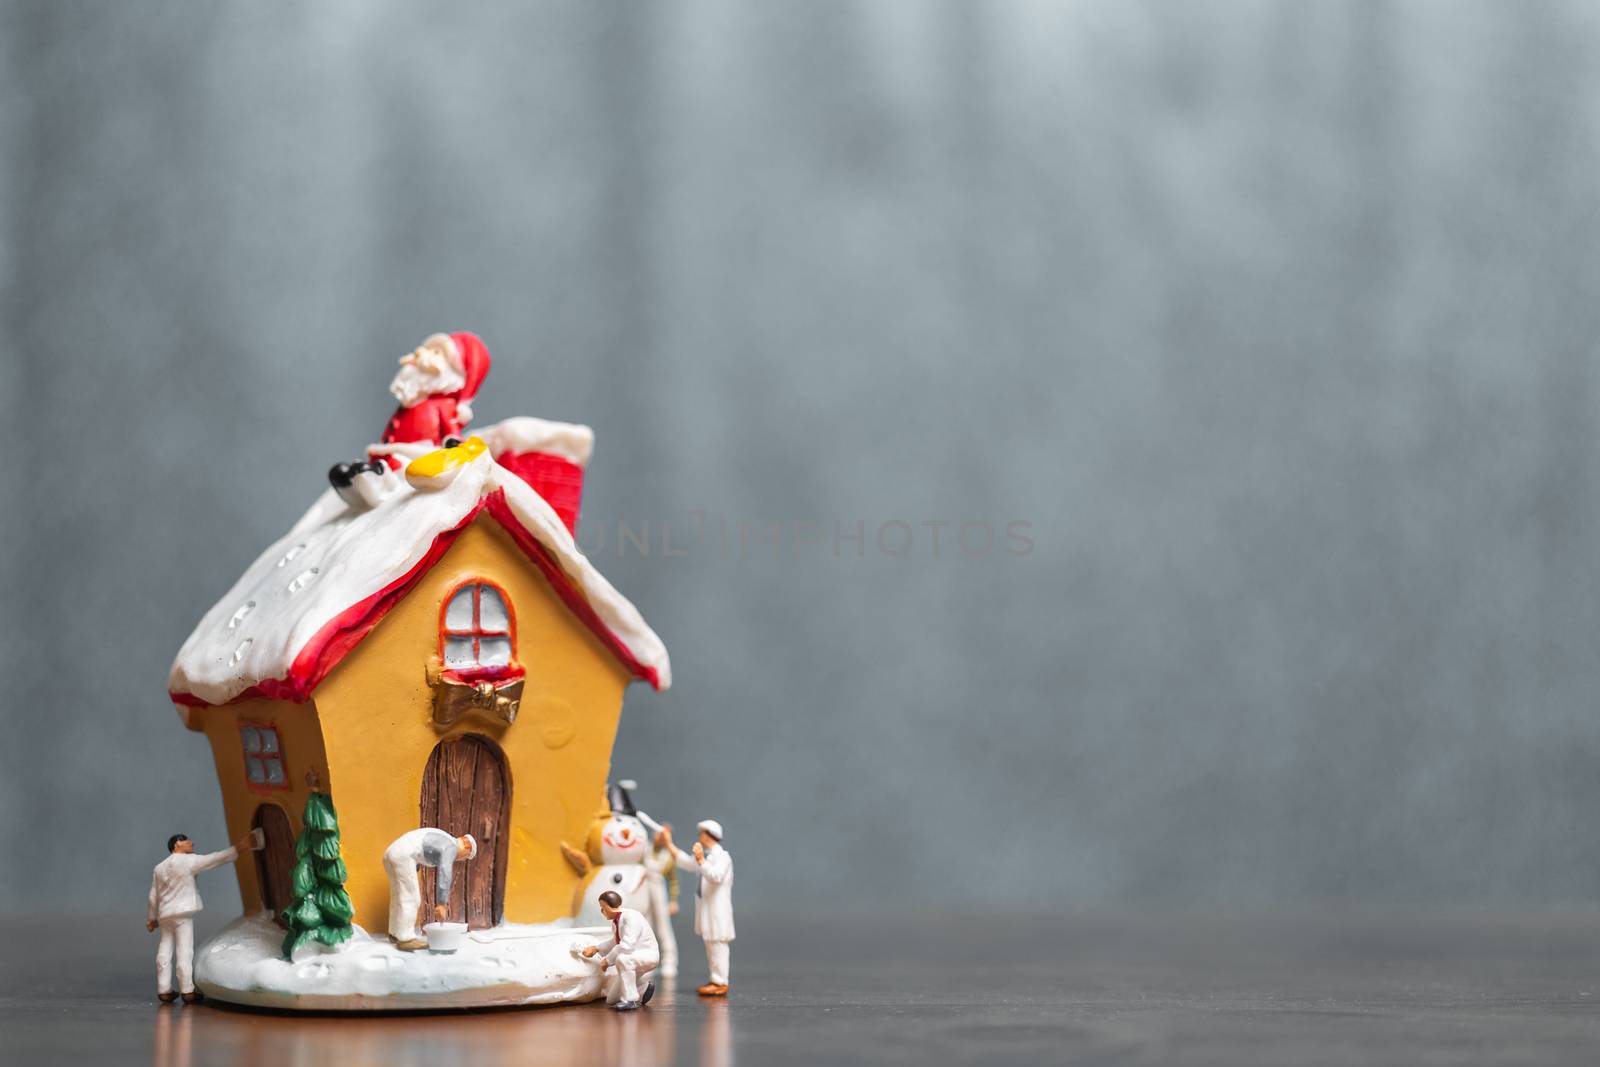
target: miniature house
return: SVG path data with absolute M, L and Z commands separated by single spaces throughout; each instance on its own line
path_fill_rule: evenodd
M 479 838 L 479 854 L 458 871 L 451 918 L 476 926 L 545 922 L 570 914 L 578 876 L 563 858 L 560 842 L 583 839 L 605 798 L 605 785 L 625 687 L 636 678 L 664 690 L 671 679 L 666 649 L 644 621 L 577 549 L 573 533 L 592 437 L 587 427 L 516 418 L 482 430 L 466 449 L 396 451 L 409 465 L 382 478 L 383 495 L 362 504 L 328 490 L 284 537 L 265 551 L 201 621 L 176 658 L 168 687 L 186 727 L 206 734 L 214 755 L 230 837 L 261 827 L 268 846 L 236 864 L 246 912 L 287 907 L 294 841 L 311 781 L 333 795 L 356 922 L 381 934 L 389 901 L 382 852 L 398 835 L 424 824 Z M 433 906 L 431 872 L 424 872 L 425 907 Z

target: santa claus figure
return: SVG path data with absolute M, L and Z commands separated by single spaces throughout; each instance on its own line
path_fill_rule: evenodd
M 400 360 L 400 367 L 389 389 L 401 405 L 388 422 L 379 444 L 368 448 L 366 461 L 335 464 L 328 472 L 329 483 L 348 505 L 362 509 L 372 507 L 392 490 L 395 484 L 383 476 L 404 466 L 404 459 L 432 447 L 455 443 L 472 417 L 471 402 L 491 367 L 487 346 L 473 333 L 434 334 Z
M 472 417 L 471 402 L 490 369 L 490 356 L 484 343 L 471 332 L 431 335 L 414 351 L 400 358 L 400 367 L 389 389 L 401 405 L 388 423 L 381 440 L 385 444 L 427 441 L 442 446 L 451 437 L 459 438 Z

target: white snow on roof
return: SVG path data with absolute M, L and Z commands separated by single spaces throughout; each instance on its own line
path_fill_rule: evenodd
M 369 510 L 354 510 L 328 489 L 285 536 L 268 548 L 205 616 L 180 649 L 169 677 L 169 692 L 191 695 L 209 704 L 223 704 L 260 683 L 284 678 L 307 643 L 341 613 L 386 588 L 418 565 L 438 535 L 459 525 L 484 497 L 500 489 L 515 519 L 549 552 L 607 628 L 642 666 L 655 669 L 660 690 L 671 684 L 668 651 L 637 610 L 588 561 L 557 514 L 529 485 L 485 455 L 464 466 L 451 485 L 436 491 L 415 490 L 401 479 L 398 489 Z
M 519 453 L 536 451 L 553 454 L 569 460 L 581 467 L 586 467 L 592 455 L 594 435 L 592 429 L 585 425 L 556 422 L 527 416 L 509 418 L 485 428 L 477 435 L 484 439 L 492 455 L 498 456 L 505 452 Z

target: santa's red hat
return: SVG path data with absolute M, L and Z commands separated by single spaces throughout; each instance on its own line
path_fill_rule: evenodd
M 456 332 L 441 336 L 449 343 L 444 346 L 455 369 L 463 375 L 464 383 L 460 389 L 446 395 L 456 400 L 458 417 L 463 424 L 471 419 L 471 403 L 490 369 L 491 357 L 485 344 L 478 336 L 470 332 Z

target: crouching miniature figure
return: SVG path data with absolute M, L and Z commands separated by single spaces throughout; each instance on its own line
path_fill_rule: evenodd
M 621 895 L 608 890 L 598 897 L 602 914 L 613 926 L 613 936 L 599 944 L 586 947 L 581 954 L 591 959 L 602 953 L 601 972 L 611 971 L 605 986 L 605 1001 L 619 1011 L 635 1010 L 649 1003 L 655 993 L 653 974 L 660 961 L 659 945 L 649 923 L 639 911 L 623 907 Z M 642 995 L 638 989 L 642 982 L 644 986 Z
M 174 962 L 179 990 L 185 1003 L 193 1003 L 203 998 L 193 985 L 193 916 L 204 908 L 194 879 L 198 873 L 235 861 L 240 851 L 254 850 L 261 847 L 252 831 L 224 850 L 208 854 L 195 854 L 193 843 L 186 834 L 173 834 L 167 842 L 169 855 L 155 867 L 148 900 L 147 931 L 160 931 L 156 965 L 158 997 L 162 1003 L 172 1003 L 179 994 L 173 990 Z
M 390 887 L 389 935 L 400 949 L 410 951 L 428 947 L 427 941 L 418 936 L 416 925 L 421 907 L 422 895 L 417 871 L 419 864 L 437 869 L 435 920 L 442 922 L 446 918 L 452 883 L 453 864 L 458 860 L 470 860 L 477 855 L 477 841 L 471 834 L 455 838 L 446 831 L 435 828 L 422 828 L 407 832 L 397 839 L 385 850 L 383 861 Z

